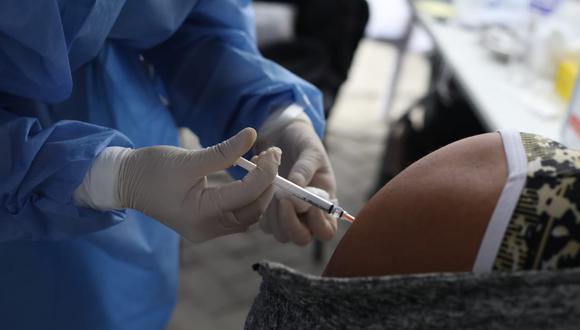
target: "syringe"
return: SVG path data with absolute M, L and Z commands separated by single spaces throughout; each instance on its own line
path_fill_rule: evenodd
M 274 184 L 281 189 L 302 200 L 321 209 L 331 215 L 351 223 L 355 220 L 355 218 L 339 206 L 307 190 L 284 178 L 278 175 L 274 180 Z M 241 157 L 235 164 L 249 171 L 255 168 L 257 165 L 242 157 Z

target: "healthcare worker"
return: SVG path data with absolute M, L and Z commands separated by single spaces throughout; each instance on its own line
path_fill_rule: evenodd
M 256 48 L 249 0 L 3 0 L 0 4 L 0 238 L 0 329 L 163 329 L 175 305 L 178 263 L 178 233 L 195 243 L 246 229 L 259 219 L 262 228 L 280 240 L 306 244 L 313 238 L 330 239 L 336 231 L 336 222 L 318 210 L 301 206 L 284 195 L 275 195 L 271 183 L 277 171 L 302 186 L 317 186 L 334 197 L 336 183 L 320 138 L 323 128 L 322 109 L 318 90 L 262 57 Z M 258 167 L 241 180 L 219 187 L 208 188 L 205 175 L 226 168 L 253 147 Z M 178 148 L 177 127 L 189 127 L 208 148 L 194 152 Z

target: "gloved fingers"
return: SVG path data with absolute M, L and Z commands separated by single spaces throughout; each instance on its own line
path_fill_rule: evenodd
M 192 163 L 198 173 L 208 174 L 225 169 L 233 165 L 237 160 L 240 157 L 250 150 L 257 137 L 256 131 L 252 128 L 245 128 L 229 139 L 216 145 L 204 149 L 196 152 L 192 152 L 191 155 L 193 156 Z
M 272 218 L 270 224 L 271 222 L 272 233 L 275 239 L 281 243 L 287 243 L 291 240 L 290 239 L 288 235 L 282 227 L 281 224 L 281 219 L 279 216 L 279 202 L 278 204 L 277 202 L 278 206 L 276 209 L 276 213 L 275 217 Z
M 292 181 L 298 185 L 303 187 L 310 183 L 315 174 L 322 165 L 321 158 L 322 156 L 318 150 L 309 148 L 301 152 L 297 160 L 292 167 L 288 176 L 288 180 Z
M 320 195 L 320 196 L 328 200 L 329 199 L 336 198 L 336 186 L 332 169 L 326 168 L 318 171 L 313 177 L 307 188 L 308 189 L 312 188 L 319 189 L 319 191 L 311 191 L 318 195 L 321 190 L 326 196 Z
M 322 188 L 315 186 L 308 186 L 304 188 L 306 189 L 306 190 L 322 198 L 329 201 L 331 200 L 331 197 L 328 191 L 327 191 Z
M 266 233 L 270 234 L 274 233 L 272 231 L 271 222 L 274 221 L 277 215 L 277 206 L 276 208 L 277 203 L 274 197 L 270 204 L 267 208 L 264 214 L 259 220 L 259 225 L 262 230 Z M 273 189 L 276 190 L 276 188 Z
M 324 241 L 328 241 L 332 239 L 335 235 L 337 230 L 337 225 L 335 217 L 328 214 L 317 208 L 312 207 L 308 211 L 305 216 L 308 226 L 313 236 L 317 239 Z
M 268 216 L 268 212 L 267 210 L 263 216 L 259 218 L 259 226 L 262 231 L 268 234 L 272 234 L 269 224 L 270 221 Z
M 276 240 L 282 243 L 286 243 L 290 241 L 290 240 L 286 232 L 282 229 L 280 224 L 279 209 L 279 200 L 283 198 L 283 196 L 289 196 L 282 190 L 276 187 L 276 191 L 272 202 L 269 207 L 267 211 L 268 213 L 266 218 L 267 222 L 270 232 L 274 236 Z
M 309 230 L 299 219 L 293 204 L 289 199 L 284 198 L 284 199 L 279 200 L 279 212 L 278 216 L 281 229 L 286 233 L 291 241 L 298 245 L 303 246 L 308 244 L 312 239 L 312 235 Z
M 289 198 L 292 203 L 294 207 L 294 209 L 297 214 L 302 214 L 307 212 L 313 206 L 309 203 L 293 196 L 289 194 L 284 198 Z
M 263 231 L 274 236 L 275 239 L 281 243 L 285 243 L 289 242 L 288 236 L 280 227 L 278 213 L 278 208 L 279 202 L 275 196 L 265 213 L 260 219 L 260 226 Z
M 264 213 L 268 207 L 274 195 L 275 187 L 271 185 L 259 198 L 250 204 L 243 207 L 233 212 L 234 215 L 238 223 L 245 226 L 249 226 L 257 222 Z
M 332 216 L 320 209 L 296 198 L 291 198 L 297 213 L 304 219 L 313 236 L 318 239 L 323 241 L 327 241 L 333 238 L 336 232 L 336 219 Z M 327 200 L 330 200 L 330 196 L 328 192 L 318 187 L 308 186 L 305 189 Z
M 207 214 L 196 221 L 196 219 L 187 220 L 174 223 L 171 227 L 177 232 L 185 238 L 194 243 L 203 242 L 218 237 L 247 231 L 249 226 L 239 223 L 232 212 L 221 212 L 216 209 L 214 209 Z M 207 193 L 204 193 L 202 200 L 198 201 L 199 204 L 210 205 L 215 201 L 215 190 L 206 190 Z
M 225 185 L 217 188 L 220 196 L 221 208 L 224 210 L 235 210 L 251 203 L 257 199 L 271 186 L 275 177 L 276 177 L 281 158 L 281 150 L 277 148 L 271 148 L 260 154 L 256 161 L 257 167 L 249 172 L 243 179 Z

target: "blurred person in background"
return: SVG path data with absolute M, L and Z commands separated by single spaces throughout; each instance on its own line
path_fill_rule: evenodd
M 275 26 L 265 25 L 262 30 L 258 24 L 258 41 L 261 35 L 273 34 L 275 30 L 290 31 L 283 33 L 278 40 L 266 40 L 259 46 L 263 55 L 281 65 L 316 86 L 322 92 L 325 117 L 329 116 L 341 86 L 346 81 L 355 53 L 364 34 L 369 17 L 369 7 L 366 0 L 260 0 L 255 2 L 255 6 L 267 4 L 271 7 L 276 5 L 280 8 L 289 7 L 292 12 L 291 17 L 291 22 L 284 22 L 283 14 L 278 22 L 272 22 Z M 289 24 L 291 27 L 282 27 L 281 24 Z M 258 23 L 262 20 L 258 15 Z M 267 16 L 268 11 L 262 13 Z

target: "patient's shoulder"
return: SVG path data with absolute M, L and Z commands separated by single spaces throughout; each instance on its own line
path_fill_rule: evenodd
M 342 276 L 351 276 L 440 271 L 466 271 L 471 269 L 484 232 L 505 182 L 507 174 L 506 162 L 500 135 L 495 132 L 471 137 L 451 144 L 434 152 L 411 165 L 379 191 L 369 202 L 359 214 L 356 221 L 343 238 L 327 268 L 325 275 Z

